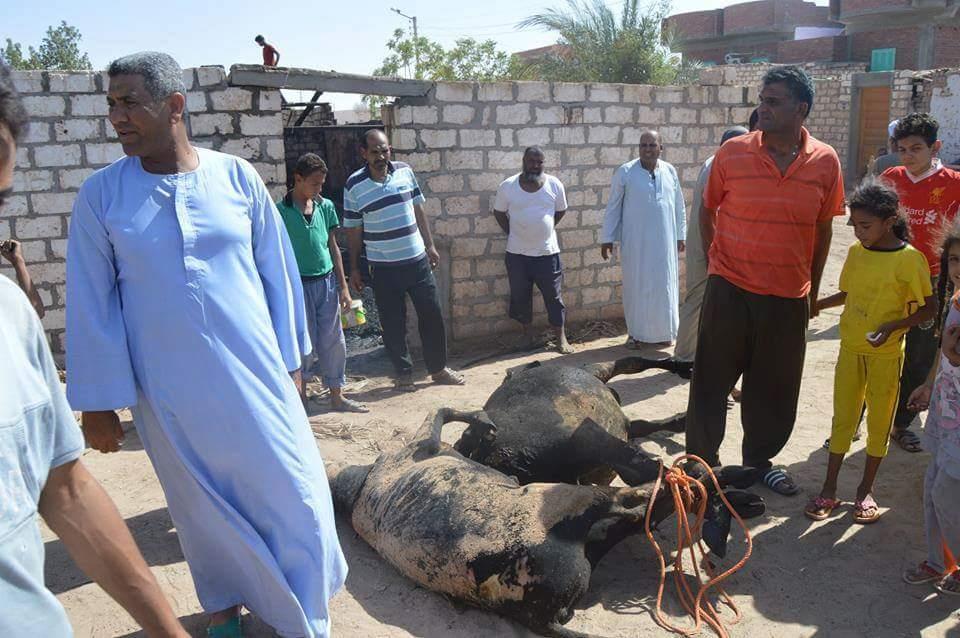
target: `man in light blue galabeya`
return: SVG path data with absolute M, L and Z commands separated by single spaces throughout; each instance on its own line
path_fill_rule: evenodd
M 245 606 L 283 636 L 325 637 L 330 635 L 328 601 L 343 583 L 347 569 L 336 535 L 330 494 L 321 459 L 298 394 L 302 357 L 310 352 L 300 279 L 291 245 L 268 189 L 250 164 L 235 157 L 191 146 L 185 126 L 185 93 L 180 66 L 167 54 L 148 52 L 122 57 L 109 65 L 108 114 L 126 156 L 94 174 L 82 186 L 73 209 L 67 257 L 67 333 L 68 397 L 74 409 L 83 412 L 83 430 L 91 446 L 103 452 L 117 451 L 123 436 L 115 410 L 131 405 L 137 431 L 161 483 L 202 607 L 211 617 L 207 635 L 219 638 L 240 636 L 240 608 Z
M 65 638 L 73 635 L 65 610 L 44 584 L 44 546 L 37 520 L 38 513 L 53 530 L 81 569 L 126 609 L 151 638 L 188 638 L 162 593 L 109 496 L 82 464 L 83 438 L 64 395 L 39 317 L 24 292 L 6 277 L 0 276 L 0 479 L 0 636 L 22 638 Z M 27 128 L 26 113 L 13 86 L 8 69 L 0 61 L 0 217 L 12 187 L 17 141 Z

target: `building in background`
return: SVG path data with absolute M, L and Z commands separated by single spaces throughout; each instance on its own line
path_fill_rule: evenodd
M 732 64 L 756 62 L 789 63 L 814 62 L 862 62 L 868 64 L 870 71 L 885 71 L 897 69 L 928 69 L 960 65 L 960 0 L 830 0 L 830 7 L 822 7 L 805 0 L 761 0 L 730 5 L 722 9 L 675 14 L 664 21 L 665 31 L 673 34 L 673 50 L 709 64 Z
M 830 38 L 843 31 L 843 25 L 832 21 L 829 7 L 822 7 L 805 0 L 761 0 L 735 4 L 720 9 L 677 14 L 664 19 L 664 32 L 673 36 L 672 45 L 674 51 L 709 64 L 729 64 L 759 62 L 777 62 L 781 60 L 780 48 L 795 43 L 798 27 L 803 35 L 825 35 Z

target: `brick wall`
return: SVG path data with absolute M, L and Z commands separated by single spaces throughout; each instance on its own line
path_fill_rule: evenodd
M 902 28 L 886 29 L 851 34 L 851 60 L 870 63 L 872 50 L 880 48 L 896 48 L 896 56 L 895 63 L 897 69 L 917 69 L 918 43 L 920 36 L 920 29 L 916 27 L 906 27 Z
M 859 13 L 872 12 L 879 10 L 889 9 L 897 6 L 908 7 L 912 4 L 912 0 L 840 0 L 840 15 L 851 15 Z
M 675 31 L 678 37 L 684 40 L 695 40 L 716 37 L 722 35 L 723 27 L 723 9 L 692 12 L 674 15 L 667 18 L 664 22 L 666 29 Z
M 929 111 L 932 92 L 926 91 L 922 78 L 927 74 L 919 74 L 913 71 L 902 70 L 894 73 L 890 109 L 891 119 L 903 116 L 916 111 Z
M 107 120 L 104 90 L 108 81 L 105 73 L 83 72 L 59 73 L 40 71 L 13 72 L 14 84 L 21 93 L 31 121 L 29 131 L 18 146 L 12 198 L 0 211 L 0 239 L 13 238 L 22 241 L 26 262 L 46 307 L 44 322 L 55 353 L 63 353 L 66 239 L 70 213 L 76 193 L 83 181 L 96 170 L 123 156 L 112 127 Z M 184 70 L 190 124 L 195 145 L 223 151 L 249 159 L 275 194 L 284 189 L 285 178 L 280 92 L 228 86 L 222 66 Z M 13 271 L 3 263 L 0 274 L 13 278 Z
M 704 62 L 711 62 L 715 65 L 722 65 L 726 63 L 724 57 L 727 51 L 721 48 L 713 48 L 709 49 L 690 49 L 684 53 L 685 59 L 692 60 L 698 60 Z
M 840 26 L 830 21 L 829 6 L 818 6 L 810 1 L 792 1 L 782 1 L 777 3 L 775 8 L 776 20 L 778 24 L 786 26 Z
M 806 123 L 807 127 L 815 137 L 835 148 L 841 160 L 841 165 L 845 166 L 849 139 L 850 105 L 852 97 L 852 77 L 854 73 L 864 72 L 867 68 L 864 63 L 808 63 L 800 65 L 814 81 L 816 95 L 813 109 Z M 710 73 L 723 73 L 725 85 L 744 86 L 759 89 L 764 73 L 778 65 L 765 63 L 718 66 L 711 68 Z
M 953 27 L 941 26 L 936 28 L 934 39 L 934 53 L 933 68 L 957 67 L 960 63 L 960 27 Z
M 725 35 L 741 34 L 759 31 L 768 31 L 776 27 L 775 12 L 775 0 L 755 0 L 757 1 L 733 4 L 724 8 L 723 25 Z
M 852 73 L 846 72 L 830 76 L 814 77 L 815 103 L 806 123 L 808 129 L 814 137 L 832 146 L 837 152 L 842 167 L 846 166 L 850 133 L 850 106 L 852 98 Z
M 831 36 L 811 39 L 782 41 L 777 46 L 776 63 L 796 63 L 845 61 L 847 49 L 847 36 Z
M 754 93 L 742 87 L 722 86 L 724 74 L 707 69 L 697 86 L 669 87 L 605 84 L 577 84 L 536 82 L 472 83 L 439 83 L 427 98 L 401 99 L 383 115 L 397 158 L 410 163 L 418 175 L 438 241 L 449 253 L 449 328 L 454 339 L 490 336 L 516 328 L 507 317 L 508 284 L 503 259 L 506 241 L 492 214 L 493 196 L 500 181 L 520 170 L 523 147 L 541 144 L 547 156 L 547 170 L 560 178 L 567 188 L 569 211 L 558 229 L 565 273 L 565 300 L 571 322 L 622 316 L 619 263 L 602 262 L 599 253 L 599 234 L 614 169 L 635 156 L 640 135 L 645 126 L 659 128 L 665 145 L 664 159 L 676 165 L 688 197 L 702 162 L 713 153 L 723 131 L 733 123 L 745 122 L 752 108 L 748 101 Z M 538 321 L 546 320 L 538 299 Z

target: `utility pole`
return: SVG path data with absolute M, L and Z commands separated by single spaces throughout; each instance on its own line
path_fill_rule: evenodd
M 418 80 L 420 77 L 420 61 L 418 37 L 417 16 L 409 16 L 401 12 L 399 9 L 391 8 L 392 11 L 412 22 L 412 26 L 414 42 L 415 66 L 415 71 L 414 75 Z

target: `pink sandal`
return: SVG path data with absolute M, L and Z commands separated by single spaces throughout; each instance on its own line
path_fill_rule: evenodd
M 859 524 L 870 524 L 876 522 L 881 516 L 878 505 L 872 496 L 868 494 L 864 499 L 854 503 L 854 521 Z
M 816 521 L 821 521 L 830 517 L 834 510 L 841 505 L 841 501 L 836 499 L 831 499 L 820 496 L 818 496 L 809 502 L 803 513 L 810 519 Z

